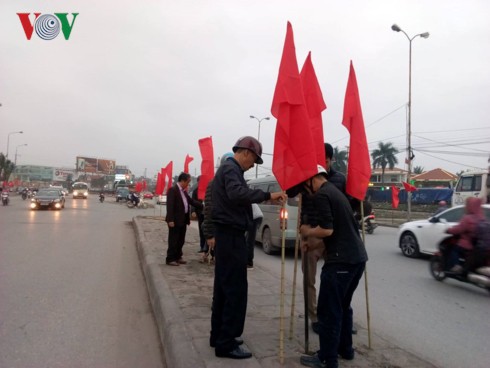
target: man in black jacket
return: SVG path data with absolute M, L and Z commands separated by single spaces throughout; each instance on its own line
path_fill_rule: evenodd
M 219 168 L 212 183 L 212 221 L 214 225 L 215 247 L 215 278 L 214 283 L 210 341 L 210 345 L 215 348 L 215 356 L 236 359 L 244 359 L 252 357 L 251 353 L 241 348 L 236 338 L 242 335 L 244 327 L 247 305 L 248 284 L 247 279 L 247 248 L 245 233 L 252 222 L 252 214 L 251 203 L 259 203 L 269 199 L 278 200 L 286 200 L 286 195 L 281 192 L 270 193 L 257 189 L 253 190 L 248 187 L 244 178 L 244 172 L 250 169 L 256 164 L 262 164 L 262 147 L 259 141 L 252 137 L 247 136 L 239 139 L 233 148 L 234 156 L 226 160 Z
M 167 208 L 166 221 L 169 227 L 168 240 L 168 247 L 166 261 L 166 265 L 177 266 L 188 263 L 182 258 L 183 254 L 182 249 L 185 242 L 186 229 L 190 222 L 190 205 L 202 209 L 203 204 L 190 198 L 186 190 L 191 180 L 190 174 L 182 172 L 178 178 L 178 182 L 169 189 L 167 195 Z

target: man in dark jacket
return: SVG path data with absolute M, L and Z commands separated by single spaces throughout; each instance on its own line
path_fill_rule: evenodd
M 210 341 L 210 345 L 215 348 L 215 356 L 236 359 L 244 359 L 252 357 L 251 353 L 241 348 L 236 338 L 242 335 L 244 327 L 246 313 L 248 288 L 247 277 L 247 246 L 245 238 L 245 233 L 252 222 L 252 214 L 251 203 L 259 203 L 269 199 L 278 200 L 286 200 L 286 195 L 281 192 L 269 193 L 258 189 L 253 190 L 248 187 L 244 178 L 244 172 L 250 169 L 256 164 L 261 164 L 262 147 L 259 141 L 252 137 L 247 136 L 239 139 L 233 148 L 234 156 L 226 160 L 219 168 L 212 183 L 212 221 L 214 225 L 215 249 L 215 278 L 214 283 Z
M 186 190 L 191 180 L 190 174 L 186 173 L 181 173 L 176 184 L 169 189 L 167 195 L 167 208 L 166 221 L 169 227 L 168 240 L 168 247 L 166 261 L 166 265 L 177 266 L 188 263 L 182 258 L 183 254 L 182 249 L 185 242 L 186 229 L 190 222 L 190 205 L 202 209 L 203 204 L 190 198 Z
M 305 366 L 321 368 L 338 368 L 338 355 L 345 359 L 350 360 L 354 359 L 354 351 L 352 343 L 352 332 L 353 320 L 350 306 L 353 295 L 363 274 L 368 257 L 363 243 L 361 239 L 351 206 L 346 196 L 334 185 L 327 181 L 327 172 L 319 165 L 317 174 L 302 184 L 310 194 L 314 194 L 313 200 L 317 211 L 317 226 L 313 227 L 305 225 L 301 226 L 301 235 L 308 239 L 312 237 L 324 239 L 325 263 L 322 268 L 320 289 L 317 308 L 320 349 L 314 356 L 302 356 L 300 362 Z M 309 252 L 314 246 L 307 241 L 302 246 Z

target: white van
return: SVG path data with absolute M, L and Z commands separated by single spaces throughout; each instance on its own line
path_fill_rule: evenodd
M 452 205 L 464 205 L 467 198 L 470 197 L 477 197 L 482 199 L 483 203 L 490 203 L 490 183 L 488 173 L 487 171 L 472 171 L 463 173 L 459 178 L 452 196 Z
M 298 203 L 298 197 L 293 198 L 289 198 L 285 206 L 285 212 L 281 212 L 282 206 L 280 202 L 270 200 L 260 203 L 259 206 L 264 216 L 256 235 L 256 240 L 262 244 L 263 249 L 266 254 L 273 254 L 279 251 L 282 244 L 283 232 L 281 228 L 282 219 L 286 216 L 286 228 L 284 232 L 285 244 L 285 248 L 294 248 L 296 239 L 297 227 Z M 267 176 L 267 177 L 250 180 L 247 184 L 253 189 L 261 189 L 268 192 L 277 192 L 282 190 L 274 176 Z

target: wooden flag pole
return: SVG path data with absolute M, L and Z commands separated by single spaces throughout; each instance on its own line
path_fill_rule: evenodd
M 365 287 L 366 309 L 367 318 L 368 340 L 368 348 L 371 349 L 371 338 L 370 317 L 369 295 L 368 282 L 367 264 L 364 271 Z M 365 246 L 365 229 L 364 214 L 364 210 L 363 201 L 361 201 L 360 209 L 361 211 L 362 234 L 362 238 L 364 246 Z
M 281 247 L 281 275 L 280 298 L 280 333 L 279 340 L 280 344 L 279 349 L 279 358 L 281 365 L 284 364 L 284 301 L 285 297 L 284 293 L 285 285 L 284 287 L 285 281 L 285 234 L 286 216 L 282 216 L 281 227 L 282 236 Z M 282 213 L 284 214 L 286 210 L 285 206 L 287 201 L 284 201 L 281 208 Z
M 297 268 L 298 260 L 298 255 L 299 245 L 300 233 L 299 229 L 301 221 L 301 214 L 302 196 L 303 195 L 299 194 L 298 201 L 298 210 L 296 230 L 295 248 L 294 261 L 294 268 L 293 279 L 292 294 L 291 309 L 290 324 L 290 328 L 289 339 L 291 340 L 293 336 L 294 322 L 295 299 L 296 295 Z

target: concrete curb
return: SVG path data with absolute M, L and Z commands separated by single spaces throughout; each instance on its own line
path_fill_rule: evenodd
M 184 317 L 177 302 L 167 282 L 161 275 L 160 266 L 157 262 L 154 256 L 147 253 L 144 244 L 145 240 L 145 236 L 139 223 L 142 219 L 136 216 L 133 220 L 133 225 L 136 235 L 137 248 L 143 271 L 147 284 L 150 300 L 158 328 L 161 342 L 164 349 L 165 360 L 168 367 L 188 367 L 205 368 L 205 363 L 199 356 L 197 351 L 192 343 L 192 339 L 187 330 Z

